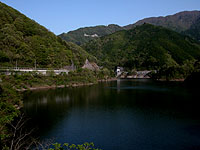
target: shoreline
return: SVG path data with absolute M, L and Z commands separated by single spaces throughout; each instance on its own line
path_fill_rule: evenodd
M 77 83 L 66 85 L 52 85 L 50 86 L 46 85 L 34 87 L 30 87 L 26 89 L 25 88 L 23 89 L 15 89 L 19 92 L 32 91 L 43 90 L 54 89 L 58 88 L 62 88 L 73 87 L 71 88 L 75 87 L 88 86 L 89 86 L 102 82 L 106 82 L 115 81 L 118 79 L 116 78 L 110 78 L 112 79 L 108 79 L 98 80 L 97 83 Z
M 115 81 L 118 79 L 116 78 L 112 78 L 110 79 L 106 79 L 98 80 L 97 83 L 77 83 L 66 85 L 50 85 L 52 86 L 44 85 L 42 86 L 30 87 L 26 89 L 25 88 L 23 89 L 15 89 L 19 92 L 31 91 L 44 90 L 52 89 L 61 88 L 67 88 L 71 87 L 72 88 L 84 86 L 89 86 L 103 82 L 108 82 Z M 169 82 L 184 82 L 185 79 L 171 79 L 173 80 L 169 80 Z M 165 79 L 159 79 L 155 81 L 159 81 L 164 82 L 168 80 Z M 126 78 L 123 78 L 123 79 L 127 79 Z M 131 78 L 127 78 L 128 79 L 129 79 Z

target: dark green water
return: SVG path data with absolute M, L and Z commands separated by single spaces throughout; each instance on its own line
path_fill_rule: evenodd
M 24 100 L 25 113 L 33 119 L 33 124 L 38 127 L 41 139 L 55 139 L 55 141 L 62 143 L 66 142 L 70 143 L 79 144 L 86 142 L 94 142 L 97 147 L 106 150 L 187 150 L 200 149 L 200 115 L 199 94 L 200 90 L 192 90 L 185 87 L 181 83 L 175 82 L 156 82 L 149 80 L 122 80 L 105 83 L 101 83 L 97 85 L 82 87 L 30 92 L 26 94 Z

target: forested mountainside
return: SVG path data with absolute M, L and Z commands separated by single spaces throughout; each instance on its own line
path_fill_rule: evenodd
M 102 26 L 87 27 L 78 29 L 74 31 L 71 31 L 67 33 L 62 33 L 62 34 L 58 36 L 61 37 L 63 40 L 75 43 L 79 45 L 81 45 L 87 42 L 96 38 L 111 34 L 117 31 L 122 30 L 123 30 L 123 28 L 117 25 L 112 24 L 107 26 L 100 25 Z
M 148 24 L 143 24 L 132 29 L 128 30 L 119 31 L 110 35 L 102 37 L 98 39 L 91 41 L 83 46 L 85 50 L 97 57 L 100 64 L 109 68 L 113 68 L 116 66 L 122 66 L 131 69 L 135 68 L 136 69 L 158 69 L 165 66 L 168 67 L 172 66 L 181 65 L 188 61 L 193 61 L 199 57 L 200 57 L 200 46 L 198 42 L 187 36 L 184 36 L 174 31 L 165 28 L 152 25 Z
M 37 67 L 62 67 L 67 65 L 71 65 L 72 60 L 75 65 L 79 66 L 83 65 L 86 58 L 93 59 L 95 58 L 91 56 L 80 47 L 72 43 L 68 43 L 64 41 L 45 28 L 34 21 L 30 19 L 16 10 L 0 2 L 0 66 L 3 67 L 8 66 L 12 67 L 16 65 L 26 67 L 33 67 L 36 61 Z

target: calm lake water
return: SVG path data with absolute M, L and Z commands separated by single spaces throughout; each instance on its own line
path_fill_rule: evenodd
M 191 90 L 183 86 L 183 83 L 173 82 L 157 82 L 141 79 L 143 80 L 122 80 L 104 83 L 99 83 L 98 85 L 78 87 L 79 88 L 66 88 L 53 90 L 37 91 L 26 93 L 24 99 L 24 108 L 27 115 L 33 118 L 33 122 L 38 128 L 41 139 L 53 139 L 58 142 L 62 143 L 66 142 L 70 143 L 79 144 L 86 142 L 94 142 L 95 146 L 104 150 L 189 150 L 200 149 L 200 114 L 199 95 L 200 90 Z

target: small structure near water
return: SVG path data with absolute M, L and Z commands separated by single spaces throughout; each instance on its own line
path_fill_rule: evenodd
M 137 71 L 134 71 L 134 73 L 131 73 L 125 72 L 123 67 L 116 67 L 115 71 L 117 79 L 118 78 L 127 78 L 132 79 L 130 78 L 135 79 L 140 79 L 147 78 L 151 78 L 151 75 L 150 75 L 152 72 L 152 70 Z
M 118 67 L 120 66 L 116 67 L 115 72 L 116 73 L 116 77 L 120 77 L 118 76 L 122 75 L 123 71 L 124 73 L 124 68 L 122 67 Z

